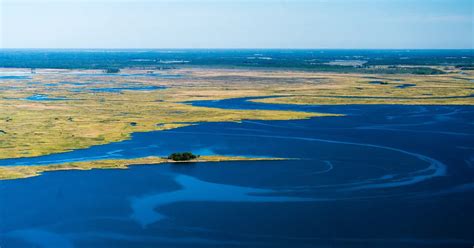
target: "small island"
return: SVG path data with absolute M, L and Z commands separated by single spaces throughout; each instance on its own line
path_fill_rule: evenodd
M 190 152 L 183 152 L 181 153 L 173 153 L 166 158 L 174 161 L 189 161 L 200 157 L 200 155 L 196 155 Z

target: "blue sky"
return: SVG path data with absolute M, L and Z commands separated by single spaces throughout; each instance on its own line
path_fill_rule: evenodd
M 201 0 L 4 0 L 0 0 L 0 47 L 5 48 L 473 48 L 474 36 L 473 0 L 292 0 Z

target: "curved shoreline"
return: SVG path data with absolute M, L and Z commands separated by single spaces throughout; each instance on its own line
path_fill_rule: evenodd
M 103 161 L 113 161 L 118 164 L 116 167 L 120 168 L 125 166 L 123 159 L 133 164 L 133 161 L 140 161 L 144 159 L 147 162 L 154 163 L 157 159 L 150 161 L 145 159 L 149 156 L 164 156 L 169 151 L 153 148 L 156 152 L 149 151 L 144 153 L 130 154 L 121 155 L 121 149 L 125 149 L 130 146 L 127 142 L 143 142 L 139 140 L 133 141 L 133 134 L 139 134 L 142 138 L 151 132 L 160 132 L 158 131 L 147 131 L 143 132 L 133 132 L 131 138 L 123 141 L 107 143 L 108 144 L 97 145 L 82 149 L 75 149 L 71 151 L 62 153 L 57 153 L 35 157 L 31 157 L 4 159 L 0 159 L 0 178 L 9 178 L 26 175 L 37 175 L 29 170 L 38 171 L 45 171 L 50 170 L 41 167 L 51 166 L 53 171 L 57 167 L 61 167 L 62 170 L 67 169 L 76 169 L 75 164 L 81 164 L 83 168 L 90 168 L 93 166 L 112 168 L 115 167 Z M 331 112 L 337 112 L 342 114 L 334 114 L 331 116 L 352 115 L 361 110 L 354 109 L 352 105 L 327 106 L 305 105 L 306 106 L 283 104 L 284 105 L 251 102 L 255 99 L 261 99 L 272 98 L 272 96 L 262 96 L 258 97 L 252 97 L 234 98 L 219 100 L 211 100 L 186 102 L 186 104 L 199 107 L 234 110 L 285 111 L 294 111 L 298 109 L 304 113 L 317 113 L 322 111 Z M 251 160 L 246 154 L 227 154 L 231 157 L 235 155 L 245 158 L 244 160 Z M 197 122 L 195 123 L 179 123 L 178 127 L 204 123 L 208 122 Z M 368 109 L 380 107 L 372 105 L 368 106 L 359 106 Z M 103 148 L 101 147 L 116 144 L 114 147 Z M 203 155 L 215 155 L 212 153 L 199 153 Z M 148 143 L 144 144 L 144 149 L 152 143 Z M 36 167 L 36 169 L 28 169 L 25 167 Z M 161 159 L 158 163 L 165 163 Z M 11 167 L 16 169 L 9 169 L 4 167 Z M 158 143 L 155 145 L 164 145 Z M 117 151 L 120 155 L 117 157 Z M 391 107 L 394 105 L 386 105 Z

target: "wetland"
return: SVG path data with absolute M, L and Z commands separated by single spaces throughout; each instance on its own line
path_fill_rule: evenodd
M 167 53 L 161 61 L 189 61 L 185 63 L 138 67 L 132 63 L 158 61 L 152 53 L 142 53 L 140 59 L 125 52 L 110 55 L 111 67 L 121 68 L 119 73 L 108 74 L 87 64 L 90 54 L 75 54 L 79 60 L 43 61 L 34 59 L 43 51 L 22 54 L 31 60 L 8 60 L 0 55 L 5 67 L 0 70 L 0 246 L 5 247 L 189 247 L 292 247 L 337 246 L 350 247 L 373 246 L 396 247 L 463 247 L 472 245 L 474 175 L 474 72 L 435 62 L 445 55 L 445 51 L 419 59 L 408 59 L 411 68 L 423 66 L 422 74 L 388 68 L 389 73 L 378 64 L 396 64 L 396 56 L 388 52 L 384 60 L 375 59 L 371 52 L 363 52 L 364 69 L 342 61 L 337 52 L 320 57 L 322 66 L 308 69 L 308 65 L 295 66 L 313 58 L 302 51 L 289 55 L 260 51 L 259 55 L 230 53 L 221 58 L 226 64 L 216 65 L 215 53 L 204 53 L 202 58 L 193 53 L 176 57 Z M 177 164 L 170 155 L 184 151 L 201 156 Z M 276 62 L 268 59 L 251 59 L 260 65 L 251 67 L 240 56 L 248 57 L 279 58 Z M 453 54 L 465 65 L 464 52 L 457 51 Z M 132 56 L 134 61 L 123 66 Z

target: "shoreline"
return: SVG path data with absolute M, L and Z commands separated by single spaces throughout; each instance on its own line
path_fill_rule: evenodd
M 204 163 L 209 162 L 227 162 L 250 161 L 267 161 L 288 160 L 288 158 L 254 157 L 232 156 L 227 156 L 216 155 L 212 156 L 202 156 L 197 159 L 186 161 L 175 161 L 165 158 L 152 156 L 132 159 L 119 159 L 99 160 L 83 162 L 74 162 L 58 164 L 41 165 L 27 166 L 29 165 L 15 166 L 0 166 L 0 181 L 5 180 L 12 180 L 29 178 L 39 176 L 46 172 L 74 170 L 112 169 L 127 169 L 131 166 L 142 165 L 176 164 Z

